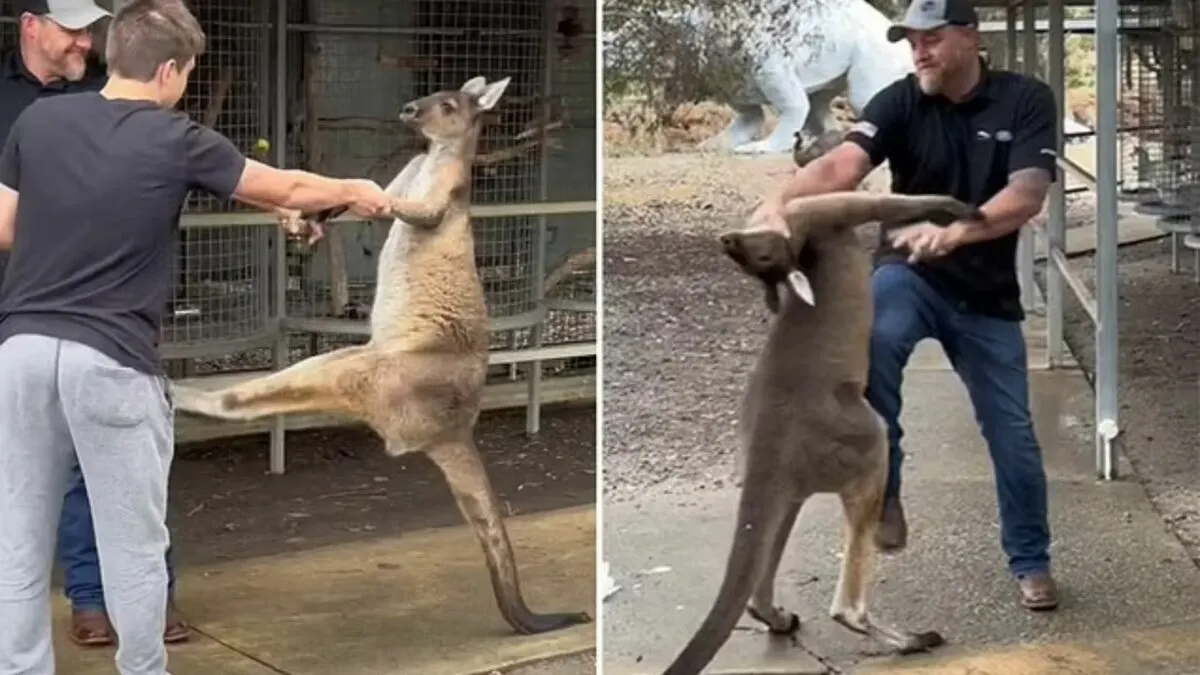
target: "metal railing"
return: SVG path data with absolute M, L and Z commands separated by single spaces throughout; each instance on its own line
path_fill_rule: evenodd
M 598 356 L 597 342 L 594 338 L 590 341 L 561 344 L 542 344 L 536 340 L 532 346 L 492 350 L 489 355 L 489 365 L 529 364 L 531 372 L 526 381 L 527 430 L 536 434 L 543 400 L 542 367 L 544 362 Z M 366 320 L 295 317 L 287 315 L 287 302 L 276 302 L 264 332 L 251 341 L 250 346 L 272 346 L 275 370 L 289 365 L 291 347 L 288 338 L 290 332 L 298 332 L 369 336 L 369 324 Z M 471 215 L 478 218 L 518 215 L 541 216 L 597 212 L 595 201 L 577 201 L 472 206 Z M 523 314 L 492 319 L 491 326 L 493 334 L 524 327 L 541 328 L 552 310 L 596 313 L 596 302 L 548 300 L 544 295 L 539 295 L 536 309 Z M 186 214 L 181 219 L 182 228 L 249 226 L 278 228 L 277 221 L 268 213 L 238 213 L 234 214 Z M 285 431 L 302 427 L 288 424 L 283 415 L 272 419 L 270 429 L 269 471 L 278 474 L 284 473 L 286 464 Z M 286 293 L 288 280 L 286 264 L 271 267 L 268 292 L 278 297 Z M 320 423 L 304 426 L 324 426 L 338 423 L 342 419 L 322 414 Z M 276 250 L 282 250 L 286 235 L 276 230 Z M 262 370 L 239 374 L 244 377 L 262 376 Z M 537 278 L 545 278 L 545 270 L 540 268 L 533 271 Z M 354 223 L 353 217 L 343 217 L 334 220 Z M 538 240 L 545 242 L 544 233 L 539 233 Z M 256 427 L 243 425 L 241 432 Z M 545 227 L 544 218 L 540 218 L 541 228 Z M 536 259 L 544 261 L 544 254 Z
M 383 184 L 415 148 L 395 130 L 394 112 L 406 96 L 459 84 L 474 75 L 511 76 L 513 84 L 483 131 L 470 215 L 476 220 L 476 255 L 492 321 L 491 369 L 484 407 L 525 407 L 527 432 L 539 432 L 541 402 L 594 397 L 598 282 L 593 264 L 597 215 L 594 173 L 594 139 L 595 72 L 563 56 L 555 6 L 538 0 L 482 0 L 468 4 L 345 0 L 203 0 L 190 4 L 210 38 L 210 53 L 199 61 L 180 107 L 252 155 L 268 138 L 272 164 L 330 175 L 367 177 Z M 373 295 L 375 263 L 387 225 L 342 217 L 318 250 L 295 251 L 270 215 L 194 194 L 181 217 L 173 301 L 164 323 L 160 354 L 179 385 L 206 387 L 263 374 L 326 349 L 369 338 L 369 324 L 361 318 Z M 270 433 L 270 471 L 284 472 L 284 429 L 324 426 L 302 416 L 243 424 L 180 418 L 180 441 L 246 433 Z M 0 48 L 15 47 L 14 17 L 0 17 Z M 572 38 L 587 45 L 595 36 L 589 32 Z M 566 277 L 553 291 L 544 285 Z
M 1024 307 L 1036 306 L 1036 286 L 1034 278 L 1035 237 L 1041 236 L 1046 248 L 1046 304 L 1048 360 L 1052 368 L 1064 365 L 1064 286 L 1070 289 L 1093 323 L 1095 339 L 1095 425 L 1094 438 L 1096 474 L 1103 480 L 1117 479 L 1117 443 L 1122 430 L 1119 425 L 1118 386 L 1119 373 L 1117 272 L 1118 220 L 1118 9 L 1117 0 L 1096 0 L 1093 26 L 1097 63 L 1096 177 L 1063 155 L 1064 135 L 1060 129 L 1054 153 L 1059 174 L 1049 193 L 1047 226 L 1023 230 L 1017 259 Z M 1058 120 L 1065 118 L 1065 26 L 1063 2 L 1048 2 L 1048 20 L 1037 26 L 1034 0 L 1017 0 L 1006 7 L 1006 28 L 1010 69 L 1016 70 L 1018 20 L 1016 6 L 1020 5 L 1024 40 L 1022 68 L 1029 75 L 1039 75 L 1037 33 L 1041 27 L 1049 36 L 1045 78 L 1056 96 Z M 1081 181 L 1096 194 L 1096 229 L 1095 296 L 1068 265 L 1066 246 L 1066 180 L 1068 175 Z

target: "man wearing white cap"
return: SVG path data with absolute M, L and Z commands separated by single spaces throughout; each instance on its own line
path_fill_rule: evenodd
M 16 3 L 19 20 L 19 47 L 0 57 L 0 146 L 5 141 L 15 120 L 28 105 L 43 97 L 82 91 L 99 91 L 107 80 L 103 67 L 93 56 L 93 28 L 98 21 L 109 16 L 108 12 L 89 0 L 29 0 Z M 58 539 L 59 555 L 64 572 L 64 588 L 72 608 L 70 636 L 78 645 L 110 646 L 113 642 L 111 626 L 106 613 L 93 521 L 86 488 L 81 471 L 76 465 L 64 500 Z M 169 591 L 172 603 L 163 637 L 170 643 L 188 639 L 191 630 L 173 606 L 174 573 L 168 557 Z M 0 280 L 4 274 L 8 253 L 0 250 Z

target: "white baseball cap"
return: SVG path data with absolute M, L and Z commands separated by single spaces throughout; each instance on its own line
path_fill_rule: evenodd
M 103 18 L 111 16 L 110 12 L 97 5 L 93 0 L 18 0 L 18 13 L 26 12 L 45 17 L 67 30 L 78 30 L 86 28 Z

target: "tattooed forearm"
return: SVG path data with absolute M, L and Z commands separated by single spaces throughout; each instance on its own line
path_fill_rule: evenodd
M 1040 168 L 1027 168 L 1010 173 L 1008 185 L 979 208 L 985 216 L 985 225 L 965 228 L 964 242 L 969 243 L 994 239 L 1007 235 L 1017 230 L 1040 212 L 1051 182 L 1050 172 Z
M 1051 176 L 1049 172 L 1040 168 L 1029 168 L 1019 170 L 1010 174 L 1008 186 L 1023 198 L 1027 200 L 1039 210 L 1051 184 Z

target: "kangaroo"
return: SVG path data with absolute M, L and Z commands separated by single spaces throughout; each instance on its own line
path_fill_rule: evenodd
M 489 82 L 476 76 L 456 91 L 441 91 L 407 103 L 398 118 L 428 140 L 427 152 L 414 157 L 387 186 L 394 219 L 380 256 L 375 301 L 370 317 L 371 335 L 368 344 L 343 348 L 306 359 L 275 373 L 213 392 L 179 391 L 176 407 L 192 413 L 231 420 L 246 420 L 289 413 L 338 412 L 362 421 L 383 438 L 387 455 L 394 457 L 417 452 L 426 454 L 442 471 L 465 519 L 473 527 L 484 552 L 500 614 L 520 634 L 542 633 L 593 621 L 587 612 L 534 614 L 522 598 L 512 549 L 498 503 L 474 439 L 488 363 L 490 334 L 489 316 L 475 260 L 473 231 L 469 216 L 471 175 L 483 114 L 495 106 L 511 78 Z M 326 211 L 319 219 L 337 215 Z
M 739 428 L 743 480 L 734 536 L 723 580 L 714 603 L 700 627 L 664 675 L 697 675 L 714 657 L 733 631 L 742 609 L 775 634 L 791 635 L 800 629 L 799 617 L 774 606 L 775 579 L 783 551 L 802 505 L 815 493 L 837 493 L 841 498 L 845 521 L 844 556 L 829 615 L 846 628 L 883 641 L 902 654 L 933 649 L 945 641 L 938 632 L 910 633 L 877 622 L 868 611 L 874 564 L 873 540 L 882 507 L 887 471 L 887 446 L 884 422 L 865 399 L 873 305 L 870 289 L 870 262 L 852 229 L 870 220 L 892 225 L 926 219 L 938 223 L 980 219 L 977 210 L 950 197 L 889 195 L 842 192 L 792 200 L 784 210 L 791 236 L 758 227 L 719 236 L 724 253 L 765 288 L 765 303 L 774 317 L 741 405 Z

